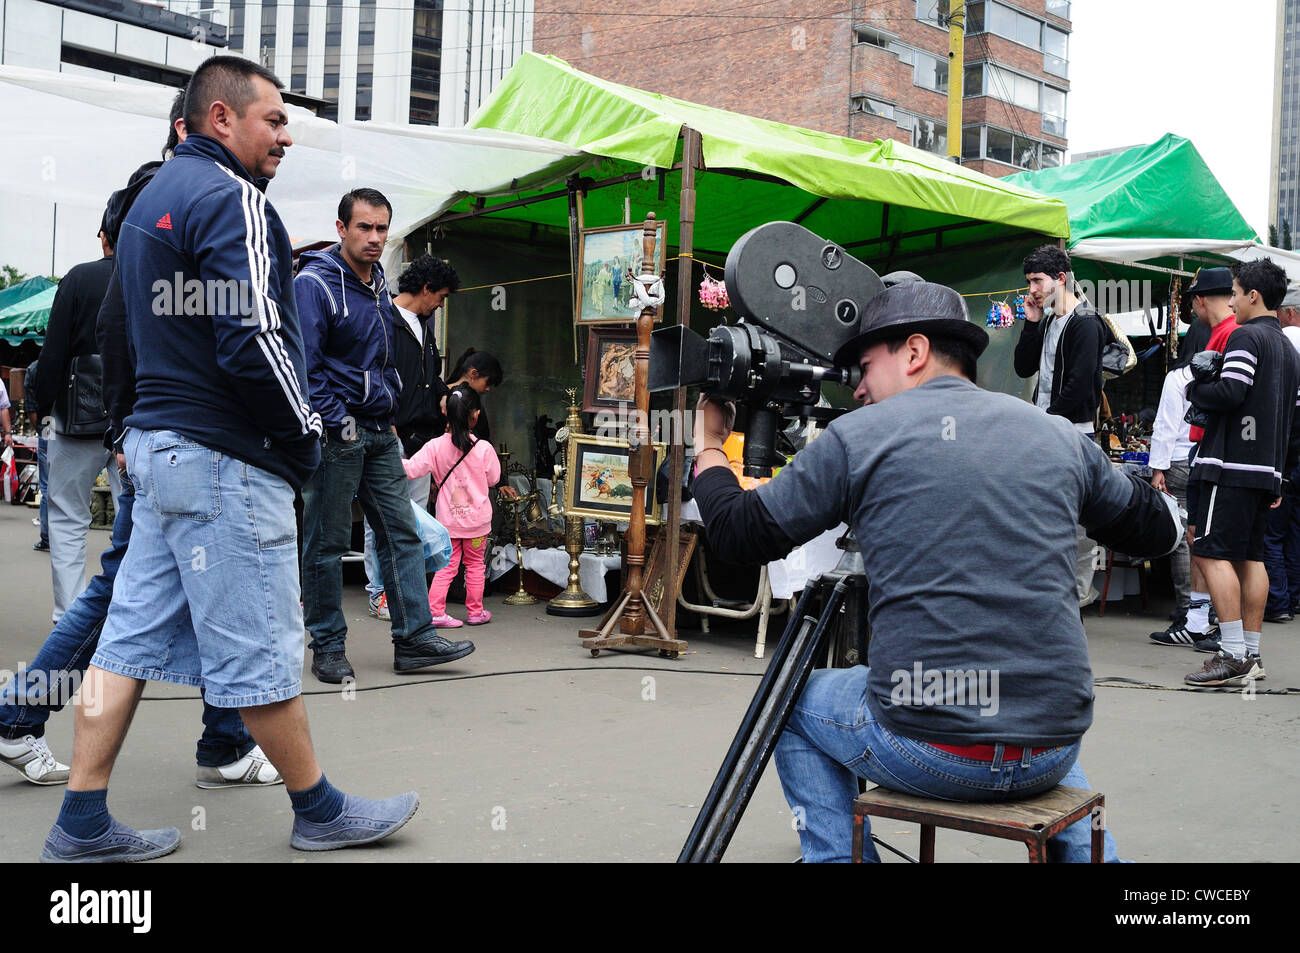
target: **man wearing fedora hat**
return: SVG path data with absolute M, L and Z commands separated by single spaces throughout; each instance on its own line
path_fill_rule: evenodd
M 883 290 L 863 308 L 858 334 L 836 355 L 836 364 L 862 368 L 855 398 L 865 406 L 837 419 L 770 482 L 751 492 L 741 490 L 720 448 L 727 435 L 726 408 L 702 399 L 695 424 L 696 494 L 713 550 L 732 560 L 766 562 L 844 521 L 856 532 L 870 585 L 871 666 L 814 671 L 775 749 L 777 769 L 789 803 L 801 819 L 800 843 L 806 861 L 850 861 L 851 809 L 859 776 L 899 791 L 953 800 L 998 801 L 1032 796 L 1059 784 L 1088 786 L 1077 760 L 1081 739 L 1092 720 L 1092 676 L 1073 583 L 1077 524 L 1126 552 L 1159 555 L 1174 549 L 1180 529 L 1176 512 L 1151 486 L 1114 470 L 1101 450 L 1062 416 L 1046 415 L 1018 398 L 979 389 L 974 383 L 977 359 L 989 342 L 985 330 L 969 321 L 965 303 L 952 288 L 907 281 Z M 1050 841 L 1053 860 L 1088 860 L 1090 825 L 1080 822 Z M 1117 860 L 1113 839 L 1106 835 L 1106 857 Z M 869 839 L 865 840 L 867 859 L 879 859 Z
M 1177 618 L 1162 632 L 1151 633 L 1150 642 L 1166 646 L 1187 646 L 1203 652 L 1216 653 L 1219 646 L 1219 630 L 1211 615 L 1212 606 L 1209 591 L 1198 562 L 1191 557 L 1200 484 L 1188 478 L 1205 430 L 1195 425 L 1188 427 L 1189 453 L 1184 464 L 1177 467 L 1157 468 L 1151 483 L 1164 492 L 1172 493 L 1186 508 L 1188 514 L 1187 555 L 1190 589 L 1185 606 L 1179 605 Z M 1184 310 L 1182 320 L 1190 321 L 1191 325 L 1182 343 L 1182 356 L 1172 375 L 1178 375 L 1178 405 L 1186 407 L 1185 391 L 1191 372 L 1186 368 L 1196 353 L 1206 350 L 1223 353 L 1228 338 L 1238 326 L 1231 306 L 1232 274 L 1228 267 L 1201 268 L 1184 291 L 1191 306 Z M 1183 559 L 1181 543 L 1176 558 Z

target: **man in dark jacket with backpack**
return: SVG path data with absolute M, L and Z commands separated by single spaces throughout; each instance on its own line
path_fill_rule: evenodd
M 86 537 L 91 518 L 90 501 L 96 478 L 112 458 L 102 443 L 107 424 L 103 419 L 88 428 L 75 421 L 69 399 L 69 386 L 75 368 L 78 388 L 84 388 L 90 403 L 99 403 L 100 379 L 95 335 L 96 317 L 113 269 L 113 245 L 105 228 L 98 233 L 104 257 L 73 267 L 61 281 L 53 303 L 40 360 L 42 369 L 35 387 L 42 434 L 47 441 L 49 542 L 53 592 L 52 620 L 56 623 L 85 587 Z M 122 491 L 115 466 L 107 467 L 115 500 Z
M 336 684 L 355 675 L 345 655 L 347 624 L 342 609 L 342 557 L 350 548 L 352 499 L 356 497 L 375 534 L 392 627 L 396 672 L 454 661 L 475 651 L 472 641 L 450 642 L 436 635 L 428 605 L 425 564 L 394 424 L 403 384 L 396 367 L 394 307 L 380 262 L 391 216 L 391 203 L 377 190 L 361 188 L 347 193 L 340 202 L 336 227 L 341 242 L 322 253 L 305 253 L 293 288 L 302 323 L 312 407 L 322 416 L 321 464 L 304 488 L 302 586 L 306 626 L 311 636 L 312 672 L 319 680 Z

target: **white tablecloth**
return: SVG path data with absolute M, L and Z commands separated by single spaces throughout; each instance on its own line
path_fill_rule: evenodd
M 795 547 L 787 557 L 767 564 L 770 585 L 774 599 L 791 599 L 794 593 L 803 589 L 808 581 L 835 568 L 843 554 L 834 544 L 847 528 L 844 523 L 835 528 L 827 531 L 802 546 Z M 698 506 L 693 499 L 682 504 L 681 518 L 683 522 L 702 522 Z
M 553 584 L 564 587 L 568 584 L 568 554 L 563 548 L 524 548 L 524 568 L 534 572 Z M 603 556 L 585 552 L 580 555 L 579 580 L 584 591 L 598 602 L 607 602 L 608 596 L 605 581 L 605 572 L 620 568 L 621 560 L 619 555 Z M 490 579 L 495 579 L 511 570 L 517 563 L 515 546 L 511 544 L 497 549 L 492 556 L 489 566 Z

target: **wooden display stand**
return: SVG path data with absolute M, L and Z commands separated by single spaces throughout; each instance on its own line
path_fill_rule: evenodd
M 633 489 L 629 526 L 626 535 L 628 576 L 625 590 L 595 630 L 579 630 L 580 645 L 596 657 L 603 648 L 630 646 L 657 648 L 662 656 L 675 658 L 689 646 L 687 642 L 672 637 L 654 608 L 643 596 L 646 533 L 645 514 L 646 495 L 653 474 L 655 455 L 648 428 L 649 408 L 648 372 L 651 333 L 655 314 L 654 307 L 644 307 L 637 320 L 637 341 L 635 375 L 635 398 L 637 413 L 628 430 L 629 460 L 628 467 Z M 649 213 L 644 227 L 642 260 L 646 270 L 651 270 L 655 261 L 656 225 L 654 213 Z M 670 568 L 676 572 L 676 554 L 674 550 Z M 569 473 L 569 480 L 581 477 Z

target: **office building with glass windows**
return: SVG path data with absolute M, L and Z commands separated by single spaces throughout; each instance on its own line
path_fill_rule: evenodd
M 154 3 L 131 0 L 0 0 L 0 63 L 101 77 L 116 81 L 181 86 L 207 56 L 229 53 L 244 56 L 271 68 L 286 85 L 285 98 L 330 119 L 462 126 L 524 50 L 531 49 L 533 0 L 335 0 L 164 0 Z

